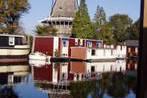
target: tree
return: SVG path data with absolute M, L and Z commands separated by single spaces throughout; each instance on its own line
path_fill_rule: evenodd
M 132 19 L 127 15 L 120 14 L 116 14 L 110 17 L 110 23 L 112 26 L 113 33 L 115 41 L 118 42 L 122 42 L 126 40 L 127 38 L 127 34 L 128 36 L 127 32 L 128 34 L 127 30 L 130 26 L 131 28 L 132 23 Z
M 109 44 L 113 44 L 115 40 L 114 41 L 114 37 L 112 31 L 112 26 L 108 23 L 105 24 L 98 27 L 95 34 L 95 38 L 93 39 L 97 39 L 105 41 L 104 42 L 104 43 Z
M 29 5 L 28 0 L 0 0 L 0 33 L 4 33 L 15 34 L 19 33 L 17 29 L 20 29 L 21 26 L 19 24 L 20 17 L 29 10 L 30 6 Z
M 115 72 L 116 73 L 113 73 L 111 80 L 111 84 L 108 86 L 107 90 L 107 94 L 111 96 L 113 97 L 111 98 L 125 98 L 126 95 L 128 95 L 129 91 L 128 85 L 124 83 L 126 83 L 126 77 L 123 73 L 119 72 Z
M 94 37 L 92 38 L 97 39 L 99 39 L 104 41 L 104 43 L 108 44 L 112 44 L 114 40 L 113 38 L 112 29 L 111 25 L 106 21 L 106 15 L 104 10 L 103 7 L 97 6 L 96 12 L 93 21 L 94 19 L 93 23 L 93 27 Z
M 139 39 L 139 35 L 140 25 L 140 20 L 139 19 L 129 28 L 128 29 L 128 40 L 138 40 Z
M 90 20 L 90 16 L 89 18 L 87 6 L 85 2 L 85 0 L 81 0 L 80 5 L 78 11 L 77 11 L 73 22 L 73 26 L 72 33 L 73 37 L 84 38 L 92 38 L 93 36 L 92 27 L 93 29 L 92 24 Z
M 106 22 L 106 14 L 103 8 L 104 7 L 100 7 L 98 4 L 94 18 L 94 21 L 97 26 L 102 25 L 104 25 Z
M 36 29 L 35 32 L 39 35 L 49 35 L 56 36 L 57 34 L 56 35 L 57 29 L 54 28 L 54 27 L 46 25 L 38 25 L 37 27 L 36 25 Z

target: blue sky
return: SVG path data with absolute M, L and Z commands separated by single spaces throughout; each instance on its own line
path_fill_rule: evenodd
M 128 14 L 134 21 L 138 19 L 140 14 L 140 0 L 86 0 L 87 5 L 89 10 L 89 15 L 90 15 L 92 19 L 94 14 L 95 14 L 97 5 L 99 5 L 103 7 L 106 13 L 107 17 L 107 19 L 111 16 L 117 13 L 124 14 Z M 22 24 L 22 25 L 27 33 L 31 33 L 33 32 L 35 28 L 34 28 L 39 22 L 39 20 L 41 20 L 49 16 L 50 11 L 51 7 L 52 0 L 29 0 L 31 7 L 31 8 L 28 13 L 23 15 L 21 20 Z

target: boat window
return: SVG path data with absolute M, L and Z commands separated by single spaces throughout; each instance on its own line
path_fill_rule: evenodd
M 91 55 L 93 56 L 97 54 L 96 53 L 95 49 L 92 49 Z
M 9 46 L 9 41 L 8 43 L 9 39 L 10 38 L 3 36 L 1 36 L 0 39 L 0 47 L 4 47 Z
M 16 37 L 15 40 L 15 44 L 18 45 L 22 45 L 22 38 L 18 37 Z
M 95 72 L 95 66 L 91 66 L 91 72 Z

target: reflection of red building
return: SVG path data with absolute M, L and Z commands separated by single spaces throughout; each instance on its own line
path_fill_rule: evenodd
M 137 69 L 138 53 L 139 42 L 136 40 L 128 40 L 126 41 L 127 51 L 127 70 L 133 70 Z
M 34 80 L 37 81 L 51 83 L 51 84 L 53 83 L 57 83 L 61 80 L 67 79 L 68 77 L 68 64 L 66 63 L 60 63 L 62 64 L 55 63 L 51 63 L 53 64 L 43 66 L 41 67 L 32 67 L 32 72 Z
M 33 76 L 34 80 L 45 81 L 52 82 L 52 66 L 51 65 L 47 65 L 45 66 L 39 67 L 35 67 L 31 68 L 34 70 L 32 70 L 33 72 Z
M 137 62 L 138 64 L 137 60 L 127 60 L 127 70 L 136 70 L 137 68 Z
M 138 47 L 139 45 L 137 40 L 128 40 L 126 41 L 127 51 L 127 57 L 133 59 L 133 58 L 137 58 L 138 56 Z

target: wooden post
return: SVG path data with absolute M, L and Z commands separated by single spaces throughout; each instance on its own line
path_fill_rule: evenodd
M 140 34 L 139 42 L 140 40 L 139 45 L 139 56 L 138 71 L 138 80 L 137 78 L 138 82 L 137 93 L 137 98 L 147 98 L 147 0 L 141 0 L 141 7 L 140 22 L 141 22 L 140 25 L 140 32 L 139 36 Z

